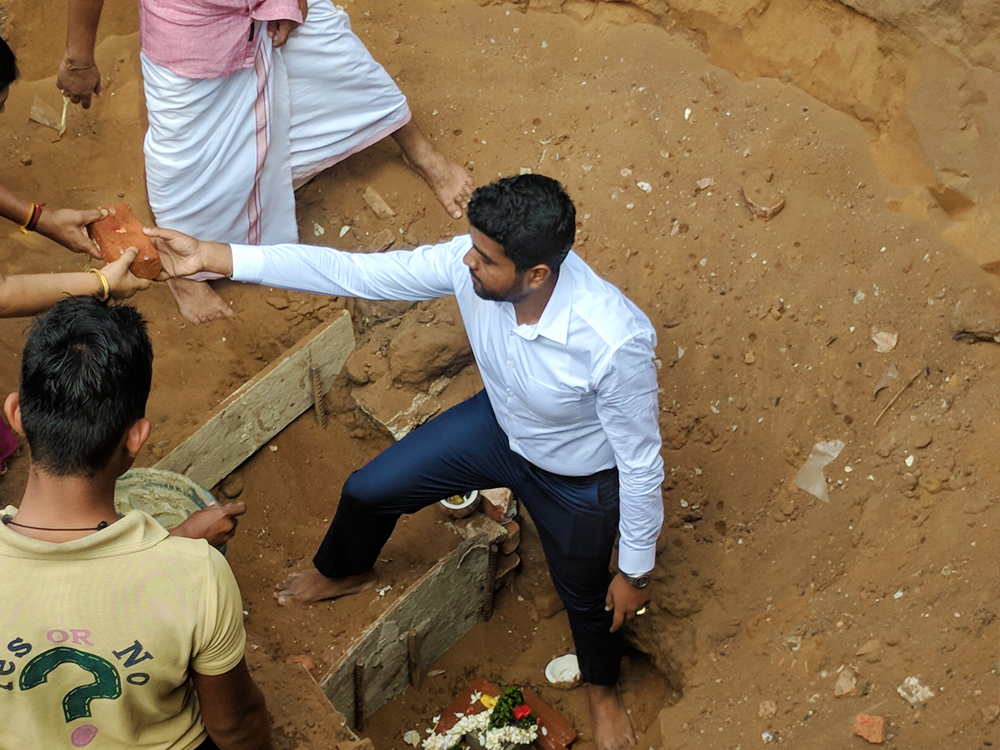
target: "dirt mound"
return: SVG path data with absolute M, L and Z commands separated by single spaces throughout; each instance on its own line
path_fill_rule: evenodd
M 666 512 L 651 612 L 628 636 L 636 648 L 622 685 L 644 747 L 726 749 L 779 740 L 800 749 L 847 745 L 858 713 L 885 717 L 889 747 L 980 747 L 996 738 L 997 600 L 997 408 L 996 277 L 981 270 L 997 258 L 998 76 L 994 3 L 827 3 L 689 0 L 624 3 L 412 1 L 396 6 L 356 0 L 347 3 L 355 28 L 408 94 L 417 117 L 439 148 L 466 164 L 477 184 L 527 168 L 560 178 L 578 204 L 580 255 L 646 310 L 658 332 Z M 281 748 L 336 740 L 308 725 L 314 694 L 288 657 L 309 655 L 318 673 L 456 538 L 434 508 L 401 522 L 377 567 L 382 585 L 368 594 L 303 610 L 276 608 L 270 589 L 293 566 L 306 564 L 329 523 L 343 479 L 392 440 L 359 407 L 363 389 L 422 395 L 413 373 L 475 387 L 459 325 L 447 305 L 393 307 L 353 305 L 360 352 L 326 400 L 331 421 L 324 432 L 307 413 L 243 466 L 230 487 L 250 508 L 229 553 L 245 597 L 254 667 L 268 689 Z M 144 125 L 134 3 L 108 0 L 98 53 L 105 93 L 88 113 L 73 109 L 64 139 L 26 118 L 34 95 L 57 102 L 53 79 L 63 37 L 46 32 L 60 12 L 49 2 L 11 4 L 7 27 L 24 77 L 11 90 L 0 157 L 6 186 L 33 200 L 80 207 L 128 201 L 145 221 L 141 144 Z M 166 289 L 156 286 L 135 301 L 152 322 L 156 358 L 148 465 L 186 437 L 216 403 L 347 301 L 222 283 L 237 316 L 192 329 L 177 315 Z M 568 631 L 526 522 L 522 574 L 499 598 L 495 618 L 473 630 L 438 666 L 446 671 L 379 713 L 372 736 L 381 750 L 401 746 L 401 733 L 437 713 L 475 676 L 528 683 L 575 722 L 583 750 L 590 746 L 583 692 L 554 693 L 541 680 L 545 661 L 569 649 Z M 385 142 L 319 176 L 297 194 L 300 232 L 306 241 L 366 251 L 436 240 L 461 231 Z M 4 273 L 78 269 L 83 261 L 8 223 L 1 253 Z M 799 489 L 793 481 L 817 442 L 838 439 L 846 446 L 826 470 L 829 504 Z M 2 321 L 0 377 L 13 389 L 25 322 Z M 18 500 L 26 459 L 18 455 L 0 485 L 3 502 Z M 362 199 L 369 184 L 393 206 L 395 218 L 379 220 Z M 743 198 L 785 207 L 766 223 L 750 212 Z M 914 702 L 911 677 L 934 694 Z M 899 376 L 874 393 L 891 365 Z

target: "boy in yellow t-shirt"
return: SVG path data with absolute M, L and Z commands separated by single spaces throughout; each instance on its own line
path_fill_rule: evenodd
M 31 451 L 30 475 L 19 509 L 6 508 L 0 528 L 0 680 L 0 749 L 88 747 L 112 750 L 140 747 L 152 750 L 271 750 L 270 727 L 263 696 L 246 669 L 241 597 L 227 561 L 204 540 L 171 536 L 141 510 L 118 517 L 114 504 L 114 482 L 130 465 L 150 433 L 150 422 L 143 416 L 151 382 L 152 349 L 143 319 L 135 309 L 78 297 L 63 300 L 34 324 L 23 354 L 18 392 L 7 397 L 3 410 L 14 430 L 25 435 Z

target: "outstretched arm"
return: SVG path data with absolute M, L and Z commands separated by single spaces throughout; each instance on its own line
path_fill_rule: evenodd
M 69 273 L 29 274 L 0 277 L 0 317 L 14 317 L 34 315 L 48 308 L 64 297 L 82 295 L 103 297 L 103 286 L 97 274 L 80 272 Z M 137 278 L 127 270 L 137 254 L 136 248 L 129 248 L 119 260 L 104 267 L 101 272 L 108 284 L 110 296 L 116 299 L 124 299 L 149 286 L 151 282 Z
M 57 209 L 43 208 L 40 212 L 33 230 L 75 252 L 85 253 L 100 259 L 100 253 L 87 234 L 86 226 L 100 219 L 105 214 L 99 209 L 81 211 L 70 209 Z M 0 215 L 21 226 L 28 224 L 32 214 L 33 204 L 0 185 Z
M 100 73 L 94 60 L 94 54 L 98 25 L 103 7 L 104 0 L 68 0 L 66 51 L 57 76 L 56 85 L 74 103 L 80 103 L 85 110 L 90 107 L 92 96 L 101 93 Z

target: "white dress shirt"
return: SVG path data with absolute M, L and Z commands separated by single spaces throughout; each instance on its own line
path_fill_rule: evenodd
M 619 568 L 633 576 L 651 571 L 655 560 L 655 545 L 663 519 L 661 487 L 664 475 L 658 419 L 658 387 L 654 362 L 655 332 L 646 315 L 614 286 L 600 278 L 572 251 L 562 264 L 553 293 L 536 325 L 518 325 L 512 303 L 482 300 L 476 293 L 463 258 L 473 244 L 466 234 L 445 243 L 404 251 L 370 254 L 349 253 L 321 247 L 289 244 L 259 247 L 232 244 L 233 279 L 301 291 L 378 300 L 422 300 L 455 295 L 490 402 L 512 450 L 542 469 L 565 476 L 583 476 L 618 466 L 620 486 Z

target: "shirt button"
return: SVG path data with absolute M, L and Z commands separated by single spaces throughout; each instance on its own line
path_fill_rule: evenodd
M 510 369 L 514 369 L 514 365 L 513 361 L 508 361 L 507 364 Z
M 508 389 L 507 391 L 507 395 L 510 396 L 514 396 L 513 391 Z

